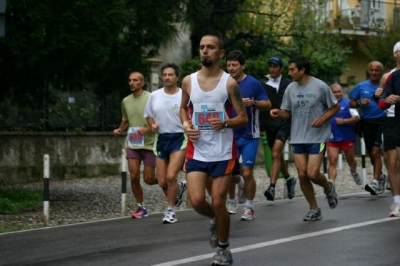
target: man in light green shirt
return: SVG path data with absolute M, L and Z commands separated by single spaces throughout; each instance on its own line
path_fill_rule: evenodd
M 146 120 L 143 115 L 144 113 L 145 106 L 150 95 L 150 92 L 143 90 L 145 83 L 143 75 L 139 72 L 132 72 L 129 76 L 129 84 L 132 94 L 124 98 L 121 105 L 122 113 L 122 120 L 120 126 L 113 131 L 115 136 L 119 136 L 123 130 L 127 130 L 126 149 L 126 154 L 130 174 L 131 184 L 131 188 L 137 203 L 138 207 L 137 211 L 131 215 L 134 218 L 138 218 L 147 217 L 148 215 L 144 202 L 143 190 L 140 183 L 140 167 L 142 160 L 144 165 L 143 178 L 146 184 L 151 185 L 158 184 L 155 174 L 155 156 L 153 152 L 154 135 Z

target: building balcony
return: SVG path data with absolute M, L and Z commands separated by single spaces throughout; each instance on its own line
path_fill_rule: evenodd
M 400 1 L 394 0 L 385 1 L 363 0 L 328 0 L 323 8 L 319 9 L 323 12 L 325 12 L 327 18 L 331 17 L 333 19 L 328 19 L 327 25 L 339 31 L 344 34 L 349 34 L 364 35 L 373 34 L 379 31 L 387 30 L 393 27 L 400 27 Z

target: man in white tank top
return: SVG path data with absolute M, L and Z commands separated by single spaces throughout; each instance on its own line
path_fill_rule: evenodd
M 230 217 L 225 204 L 231 175 L 237 154 L 236 146 L 233 135 L 233 128 L 243 127 L 248 123 L 247 115 L 238 86 L 235 80 L 222 70 L 220 66 L 220 60 L 225 54 L 222 41 L 217 36 L 207 35 L 200 40 L 200 53 L 202 68 L 197 72 L 185 77 L 182 83 L 182 100 L 180 110 L 180 116 L 188 141 L 184 170 L 187 174 L 188 192 L 190 201 L 196 212 L 211 219 L 210 234 L 210 245 L 218 248 L 211 265 L 230 265 L 233 261 L 229 246 Z M 206 200 L 206 187 L 208 187 L 212 199 L 211 203 Z M 237 116 L 232 118 L 231 113 L 233 107 Z M 210 176 L 211 184 L 207 184 Z

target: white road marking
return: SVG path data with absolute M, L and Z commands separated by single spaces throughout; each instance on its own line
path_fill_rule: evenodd
M 400 218 L 400 217 L 390 217 L 376 220 L 359 223 L 345 226 L 338 227 L 310 233 L 285 238 L 269 241 L 251 245 L 241 247 L 232 249 L 231 250 L 232 253 L 236 253 L 265 247 L 284 243 L 298 240 L 313 237 L 342 231 L 356 228 L 395 220 Z M 205 254 L 184 259 L 166 262 L 160 264 L 152 265 L 155 266 L 168 266 L 179 265 L 193 262 L 211 258 L 215 253 L 208 253 L 210 254 Z

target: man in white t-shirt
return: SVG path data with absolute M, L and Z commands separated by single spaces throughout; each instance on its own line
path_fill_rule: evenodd
M 154 151 L 156 155 L 156 174 L 158 182 L 168 199 L 168 206 L 163 218 L 163 222 L 165 225 L 178 222 L 175 211 L 175 207 L 181 206 L 183 194 L 186 189 L 186 181 L 177 182 L 177 176 L 183 165 L 186 150 L 187 138 L 180 120 L 179 111 L 182 95 L 182 91 L 177 85 L 180 75 L 180 69 L 175 63 L 170 63 L 162 66 L 161 70 L 164 87 L 151 93 L 145 108 L 144 115 L 152 129 L 152 133 L 158 133 L 156 136 Z

